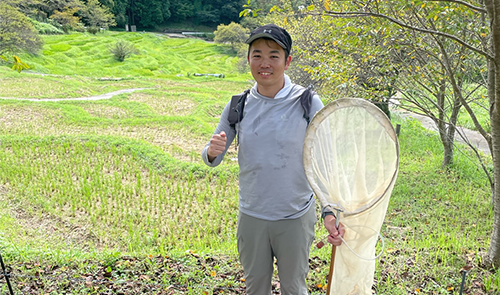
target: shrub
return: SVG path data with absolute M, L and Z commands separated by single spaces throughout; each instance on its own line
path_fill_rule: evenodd
M 115 44 L 110 50 L 110 51 L 118 61 L 122 62 L 128 57 L 134 54 L 138 54 L 138 51 L 132 43 L 122 40 L 118 40 Z
M 40 34 L 51 35 L 60 34 L 64 34 L 64 32 L 62 29 L 55 26 L 49 23 L 41 22 L 37 21 L 33 19 L 30 19 L 31 23 L 33 24 L 35 28 L 39 33 Z
M 87 28 L 87 31 L 90 33 L 95 35 L 95 33 L 96 35 L 98 31 L 99 33 L 99 28 L 94 26 L 90 26 L 92 27 Z
M 219 25 L 214 33 L 215 34 L 214 41 L 217 43 L 230 43 L 232 48 L 236 51 L 239 43 L 244 43 L 248 36 L 248 32 L 249 30 L 243 27 L 239 24 L 232 22 L 227 26 L 223 24 Z
M 206 32 L 205 31 L 203 38 L 209 41 L 214 41 L 215 35 L 214 33 Z
M 39 36 L 34 26 L 30 21 L 28 17 L 3 1 L 0 1 L 0 53 L 11 52 L 16 52 L 20 50 L 27 50 L 32 53 L 36 53 L 43 46 L 43 41 Z

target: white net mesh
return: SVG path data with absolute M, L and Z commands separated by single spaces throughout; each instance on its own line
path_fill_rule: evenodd
M 357 255 L 343 245 L 337 248 L 330 294 L 340 295 L 349 294 L 371 294 L 375 265 L 375 261 L 362 258 L 375 257 L 375 248 L 378 238 L 378 233 L 384 220 L 390 196 L 397 176 L 399 159 L 399 148 L 395 131 L 386 115 L 377 107 L 368 101 L 360 99 L 339 99 L 326 106 L 315 115 L 307 130 L 304 146 L 304 164 L 306 176 L 317 197 L 322 205 L 341 210 L 340 221 L 346 226 L 345 242 Z

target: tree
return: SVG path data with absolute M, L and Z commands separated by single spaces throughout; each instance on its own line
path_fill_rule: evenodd
M 358 1 L 352 2 L 338 1 L 334 4 L 327 0 L 323 2 L 325 7 L 323 12 L 314 14 L 318 16 L 350 19 L 354 18 L 379 19 L 386 25 L 395 26 L 400 30 L 424 41 L 429 41 L 438 46 L 431 52 L 428 47 L 424 50 L 416 50 L 415 53 L 427 52 L 422 61 L 427 60 L 434 68 L 429 67 L 428 72 L 435 71 L 434 77 L 441 76 L 445 81 L 433 80 L 436 98 L 426 109 L 444 109 L 443 99 L 447 86 L 451 91 L 449 95 L 454 98 L 450 102 L 451 112 L 446 113 L 453 115 L 458 104 L 465 109 L 472 119 L 476 128 L 485 138 L 489 143 L 493 160 L 492 196 L 494 212 L 494 227 L 488 251 L 483 261 L 487 265 L 499 267 L 500 263 L 500 185 L 495 185 L 500 183 L 500 2 L 492 0 L 476 1 L 447 0 L 411 1 Z M 481 57 L 487 67 L 486 83 L 489 102 L 491 133 L 487 132 L 477 119 L 470 105 L 474 100 L 466 99 L 468 95 L 462 90 L 468 74 L 466 67 L 471 66 L 460 57 L 466 55 L 476 61 Z M 438 122 L 448 124 L 438 115 Z M 451 58 L 450 49 L 456 54 L 455 58 Z M 459 73 L 455 70 L 464 68 Z
M 42 47 L 43 43 L 39 37 L 33 25 L 26 16 L 15 8 L 5 3 L 1 2 L 0 5 L 0 54 L 11 53 L 21 50 L 26 50 L 35 54 Z
M 94 0 L 88 0 L 84 1 L 80 0 L 55 0 L 51 1 L 43 1 L 38 4 L 39 11 L 43 11 L 46 16 L 60 24 L 62 28 L 66 33 L 72 30 L 84 31 L 83 25 L 90 27 L 89 31 L 96 33 L 101 28 L 106 28 L 116 25 L 113 14 L 110 9 L 114 7 L 114 2 L 111 0 L 104 1 Z M 8 0 L 11 1 L 19 1 L 17 0 Z M 28 0 L 31 1 L 39 1 L 37 0 Z
M 244 43 L 248 36 L 249 30 L 244 28 L 240 25 L 236 23 L 232 22 L 228 25 L 222 24 L 218 26 L 216 31 L 213 33 L 215 34 L 214 41 L 217 43 L 230 43 L 234 51 L 237 47 L 236 45 L 240 43 Z
M 491 142 L 494 171 L 494 184 L 500 184 L 500 2 L 492 0 L 484 0 L 484 7 L 477 7 L 483 11 L 486 10 L 488 17 L 490 33 L 487 37 L 489 42 L 488 51 L 483 54 L 487 60 L 488 76 L 488 95 L 490 103 L 491 133 L 491 137 L 485 135 Z M 500 265 L 500 185 L 494 185 L 493 190 L 494 222 L 494 230 L 491 238 L 490 245 L 486 258 L 486 263 L 493 265 L 497 267 Z
M 70 30 L 74 30 L 79 28 L 80 18 L 77 14 L 80 9 L 79 7 L 75 7 L 71 8 L 66 7 L 63 11 L 55 10 L 54 11 L 50 18 L 54 20 L 61 25 L 62 28 L 65 33 L 68 33 Z
M 449 59 L 445 59 L 443 65 L 446 71 L 446 76 L 451 84 L 452 88 L 460 103 L 467 111 L 473 120 L 477 130 L 481 132 L 490 145 L 492 153 L 494 168 L 492 186 L 492 195 L 494 211 L 494 228 L 488 252 L 484 259 L 485 263 L 494 266 L 500 265 L 500 185 L 494 185 L 500 183 L 500 117 L 499 113 L 500 93 L 500 14 L 500 2 L 489 0 L 481 2 L 451 1 L 417 1 L 407 4 L 403 2 L 390 1 L 393 3 L 375 1 L 360 3 L 356 10 L 336 11 L 329 11 L 328 14 L 335 16 L 377 17 L 397 25 L 403 29 L 419 35 L 427 35 L 436 41 L 442 54 L 445 53 L 444 42 L 451 41 L 465 52 L 481 55 L 487 61 L 488 75 L 487 87 L 490 104 L 490 117 L 491 131 L 489 135 L 475 117 L 471 107 L 460 91 L 461 78 L 456 76 L 452 69 Z M 454 13 L 460 14 L 453 18 L 449 17 L 441 25 L 433 24 L 432 20 L 436 20 Z M 464 14 L 479 21 L 470 26 L 464 20 Z M 401 14 L 402 9 L 410 10 L 413 14 Z M 417 21 L 413 22 L 408 19 L 408 15 Z
M 98 28 L 96 29 L 102 28 L 106 29 L 110 26 L 116 25 L 113 14 L 110 12 L 109 8 L 102 5 L 100 3 L 98 0 L 88 0 L 85 7 L 81 10 L 82 12 L 84 22 L 92 28 Z
M 167 0 L 134 0 L 131 8 L 134 12 L 137 24 L 139 24 L 144 27 L 153 28 L 169 19 L 171 15 L 169 8 L 170 8 L 170 2 Z
M 270 21 L 286 27 L 287 29 L 294 37 L 294 45 L 292 53 L 293 59 L 287 73 L 293 80 L 302 85 L 313 85 L 315 90 L 323 95 L 335 92 L 335 89 L 339 89 L 338 85 L 342 84 L 341 80 L 334 76 L 339 73 L 338 69 L 334 70 L 333 64 L 337 64 L 336 60 L 339 55 L 335 54 L 334 44 L 336 25 L 332 23 L 322 22 L 320 27 L 319 20 L 314 17 L 288 17 L 286 24 L 283 21 L 283 15 L 279 14 L 278 19 L 274 18 Z M 346 58 L 343 63 L 337 63 L 346 66 L 351 60 Z M 291 6 L 284 9 L 283 13 L 288 14 Z M 326 59 L 328 55 L 330 60 Z
M 15 8 L 16 8 L 22 13 L 32 18 L 37 18 L 41 17 L 42 19 L 44 16 L 42 11 L 41 13 L 40 9 L 39 9 L 42 4 L 42 0 L 4 0 L 1 2 L 3 2 Z
M 239 13 L 242 7 L 247 1 L 245 0 L 234 0 L 230 1 L 222 0 L 217 0 L 213 1 L 205 1 L 211 4 L 214 11 L 216 15 L 216 19 L 212 19 L 212 24 L 218 24 L 222 23 L 224 24 L 228 24 L 232 22 L 238 22 L 240 19 Z
M 444 154 L 442 166 L 446 168 L 453 163 L 454 140 L 459 120 L 459 113 L 463 108 L 468 109 L 472 104 L 480 103 L 480 92 L 486 86 L 481 79 L 475 79 L 476 73 L 480 72 L 481 60 L 480 56 L 467 50 L 449 39 L 426 35 L 418 37 L 410 33 L 405 34 L 405 38 L 411 41 L 411 46 L 406 46 L 408 52 L 411 59 L 408 67 L 403 68 L 404 72 L 398 90 L 409 104 L 411 111 L 420 113 L 432 119 L 437 126 L 444 149 Z M 478 120 L 472 110 L 469 115 L 474 120 Z M 483 170 L 490 178 L 488 169 L 483 165 Z M 411 87 L 412 91 L 402 91 Z M 471 19 L 468 23 L 474 23 Z
M 35 7 L 37 8 L 39 17 L 38 18 L 44 19 L 49 18 L 53 15 L 55 11 L 62 12 L 68 10 L 77 11 L 76 8 L 80 9 L 84 5 L 81 0 L 53 0 L 51 1 L 40 1 Z M 8 0 L 11 1 L 20 1 L 18 0 Z M 29 0 L 32 1 L 37 1 L 35 0 Z
M 203 0 L 171 0 L 170 10 L 172 14 L 172 21 L 178 21 L 191 20 L 197 24 L 205 24 L 211 26 L 217 24 L 228 24 L 231 22 L 237 22 L 239 19 L 239 11 L 246 0 L 209 0 L 211 1 Z
M 364 97 L 373 101 L 378 105 L 390 116 L 387 100 L 396 93 L 396 84 L 404 60 L 400 59 L 400 48 L 396 48 L 391 40 L 399 38 L 397 34 L 390 34 L 388 28 L 380 29 L 377 24 L 354 19 L 345 19 L 326 17 L 319 15 L 310 15 L 313 8 L 301 6 L 296 7 L 288 6 L 283 9 L 273 9 L 281 12 L 278 17 L 273 19 L 274 22 L 280 21 L 295 36 L 294 40 L 293 65 L 288 72 L 295 80 L 304 85 L 314 85 L 315 89 L 323 95 Z
M 194 14 L 194 7 L 193 3 L 189 1 L 177 0 L 171 0 L 171 4 L 172 20 L 177 21 L 183 21 L 193 16 Z
M 115 5 L 115 1 L 113 0 L 99 0 L 99 2 L 102 6 L 111 10 L 114 6 Z M 87 5 L 89 1 L 87 0 Z
M 13 61 L 9 62 L 9 59 L 2 54 L 9 53 L 13 53 L 20 50 L 26 50 L 35 54 L 42 47 L 43 42 L 39 37 L 35 28 L 28 18 L 11 4 L 16 4 L 15 1 L 9 1 L 9 4 L 4 2 L 0 4 L 0 58 L 4 60 L 4 61 L 12 64 L 12 69 L 21 72 L 22 70 L 31 68 L 27 64 L 21 61 L 20 58 L 15 55 L 12 56 Z
M 129 7 L 129 0 L 115 0 L 114 3 L 113 7 L 111 8 L 111 12 L 114 14 L 117 25 L 118 26 L 123 28 L 128 22 L 129 20 L 127 14 L 127 10 Z

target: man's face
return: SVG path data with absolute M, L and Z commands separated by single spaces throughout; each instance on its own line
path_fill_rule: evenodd
M 292 57 L 285 58 L 285 51 L 279 44 L 272 40 L 266 39 L 256 39 L 251 45 L 249 51 L 248 60 L 252 75 L 259 86 L 264 87 L 278 88 L 278 90 L 282 88 L 284 84 L 284 72 L 289 66 Z

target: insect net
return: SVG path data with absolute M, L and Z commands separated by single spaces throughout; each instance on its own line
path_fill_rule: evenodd
M 310 124 L 306 133 L 303 158 L 306 177 L 323 207 L 330 207 L 333 212 L 340 212 L 338 218 L 345 226 L 344 243 L 336 249 L 330 293 L 336 295 L 372 294 L 371 290 L 375 268 L 376 245 L 379 238 L 379 232 L 385 216 L 391 193 L 397 177 L 399 160 L 399 146 L 394 129 L 386 115 L 372 103 L 362 99 L 350 98 L 336 100 L 326 106 L 315 115 Z

